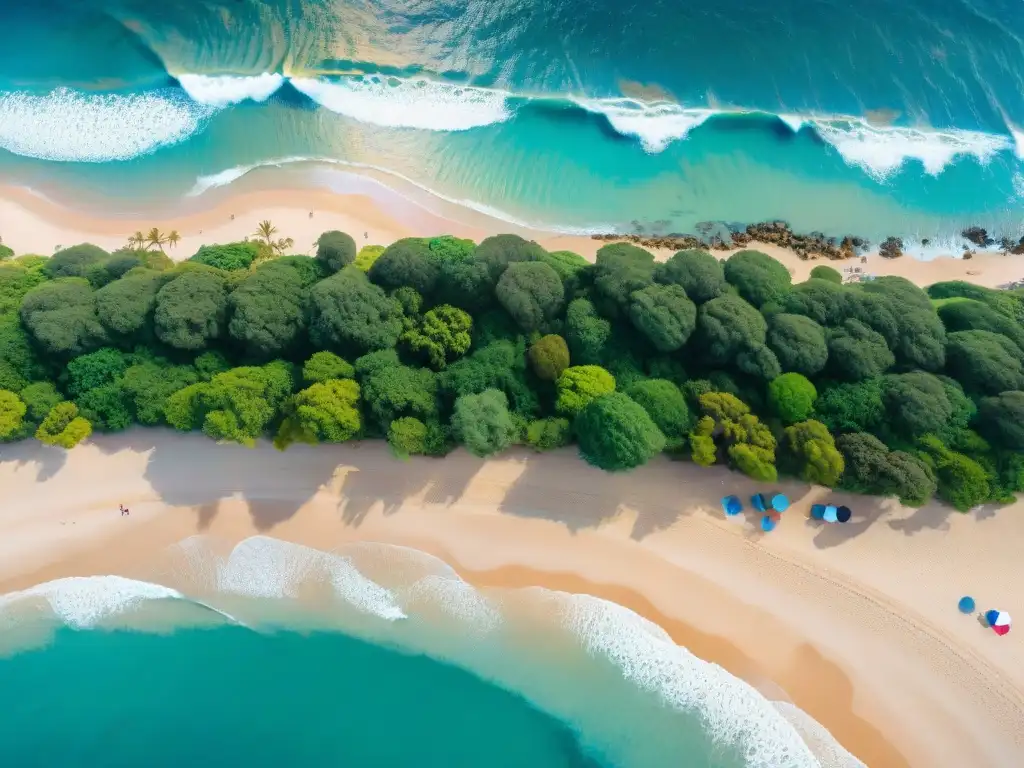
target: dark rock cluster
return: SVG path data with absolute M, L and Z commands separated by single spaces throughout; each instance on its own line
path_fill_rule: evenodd
M 896 258 L 903 255 L 904 244 L 902 239 L 897 237 L 889 237 L 879 246 L 879 253 L 882 257 L 889 258 Z

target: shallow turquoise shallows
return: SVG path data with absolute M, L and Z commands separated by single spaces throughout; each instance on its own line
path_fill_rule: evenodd
M 6 43 L 0 51 L 0 178 L 82 206 L 126 213 L 152 212 L 253 175 L 272 188 L 274 167 L 300 167 L 311 177 L 328 169 L 374 169 L 405 195 L 460 202 L 507 220 L 570 231 L 694 232 L 702 222 L 737 223 L 782 218 L 799 230 L 932 241 L 931 248 L 957 248 L 961 229 L 972 224 L 1015 239 L 1024 233 L 1024 16 L 1014 0 L 878 0 L 841 4 L 802 0 L 646 0 L 427 0 L 415 4 L 342 0 L 187 0 L 170 4 L 136 0 L 49 0 L 40 4 L 1 1 Z

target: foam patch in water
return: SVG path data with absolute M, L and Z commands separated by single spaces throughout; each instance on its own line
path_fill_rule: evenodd
M 135 95 L 105 94 L 89 94 L 62 88 L 45 95 L 11 92 L 0 94 L 0 147 L 19 155 L 53 161 L 101 162 L 131 159 L 183 141 L 198 131 L 211 112 L 210 108 L 182 97 L 175 91 L 152 92 Z
M 907 161 L 913 159 L 920 160 L 927 174 L 938 175 L 953 161 L 963 156 L 973 156 L 979 163 L 986 164 L 999 152 L 1012 149 L 1012 141 L 1004 136 L 964 130 L 933 131 L 897 126 L 873 126 L 863 120 L 852 119 L 814 120 L 813 125 L 818 134 L 838 151 L 848 164 L 860 167 L 877 180 L 883 180 L 896 171 Z
M 335 80 L 293 78 L 290 82 L 295 88 L 327 109 L 365 123 L 388 127 L 443 131 L 462 131 L 505 121 L 511 117 L 506 92 L 465 86 L 424 79 L 407 79 L 373 76 Z
M 264 102 L 284 84 L 285 80 L 283 75 L 275 73 L 266 73 L 254 76 L 234 76 L 230 75 L 218 76 L 187 74 L 178 75 L 177 79 L 181 86 L 195 102 L 214 107 L 225 107 L 249 100 L 256 102 Z
M 168 599 L 184 599 L 183 595 L 175 590 L 159 585 L 110 575 L 110 576 L 72 577 L 55 580 L 21 591 L 0 596 L 0 611 L 26 599 L 44 599 L 56 616 L 68 626 L 80 629 L 94 627 L 105 618 L 129 610 L 145 600 Z
M 614 129 L 621 134 L 638 138 L 646 151 L 652 153 L 661 152 L 673 141 L 685 138 L 691 131 L 719 112 L 711 109 L 688 109 L 672 103 L 645 104 L 632 99 L 593 100 L 583 99 L 573 99 L 574 103 L 589 112 L 603 115 Z
M 793 726 L 755 689 L 716 665 L 704 662 L 673 642 L 664 630 L 622 606 L 590 596 L 573 594 L 568 599 L 564 620 L 567 628 L 579 637 L 588 652 L 606 657 L 620 667 L 625 677 L 642 688 L 658 694 L 675 709 L 700 715 L 708 733 L 720 743 L 740 745 L 750 768 L 817 768 L 818 762 Z

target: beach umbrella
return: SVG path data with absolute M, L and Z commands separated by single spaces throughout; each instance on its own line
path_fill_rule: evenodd
M 969 596 L 963 596 L 958 603 L 958 609 L 965 614 L 971 614 L 975 609 L 976 605 L 974 599 Z
M 764 532 L 771 532 L 776 526 L 776 521 L 771 518 L 773 517 L 766 515 L 762 517 L 761 523 L 761 527 Z
M 831 505 L 827 505 L 824 510 L 823 519 L 825 522 L 834 523 L 838 521 L 838 510 L 836 506 Z
M 846 506 L 839 506 L 837 510 L 837 518 L 838 522 L 842 523 L 846 523 L 851 519 L 852 515 L 852 511 Z
M 771 500 L 772 509 L 780 513 L 786 511 L 790 505 L 789 499 L 783 494 L 779 493 L 774 495 Z
M 823 520 L 826 507 L 822 504 L 814 504 L 811 508 L 811 518 L 818 520 Z
M 727 516 L 731 516 L 739 514 L 743 508 L 740 499 L 734 495 L 730 495 L 723 498 L 721 503 L 724 511 Z
M 1010 615 L 1003 611 L 991 610 L 986 612 L 985 617 L 988 624 L 998 635 L 1004 635 L 1008 633 L 1012 624 Z
M 751 502 L 753 506 L 758 512 L 765 513 L 767 508 L 767 507 L 763 493 L 756 493 L 751 498 Z

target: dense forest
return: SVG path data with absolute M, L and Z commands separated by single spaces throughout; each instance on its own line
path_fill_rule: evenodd
M 272 240 L 267 222 L 262 240 L 207 246 L 177 265 L 140 237 L 113 254 L 86 243 L 45 256 L 16 256 L 0 245 L 0 440 L 32 438 L 68 449 L 93 433 L 122 431 L 133 424 L 161 425 L 248 445 L 266 435 L 282 450 L 294 442 L 333 443 L 370 438 L 386 439 L 397 457 L 441 456 L 460 445 L 477 456 L 491 456 L 516 443 L 544 451 L 575 443 L 583 460 L 608 471 L 630 470 L 660 453 L 704 465 L 723 464 L 766 483 L 784 474 L 857 492 L 892 495 L 913 506 L 937 497 L 963 510 L 984 502 L 1005 502 L 1024 489 L 1024 294 L 949 281 L 924 290 L 893 276 L 844 285 L 839 271 L 819 265 L 806 282 L 794 284 L 785 266 L 761 253 L 746 249 L 721 261 L 702 250 L 682 250 L 663 263 L 633 243 L 606 244 L 593 264 L 571 251 L 550 252 L 513 234 L 490 237 L 478 244 L 446 236 L 361 248 L 341 231 L 321 235 L 315 256 L 280 255 L 290 243 Z

